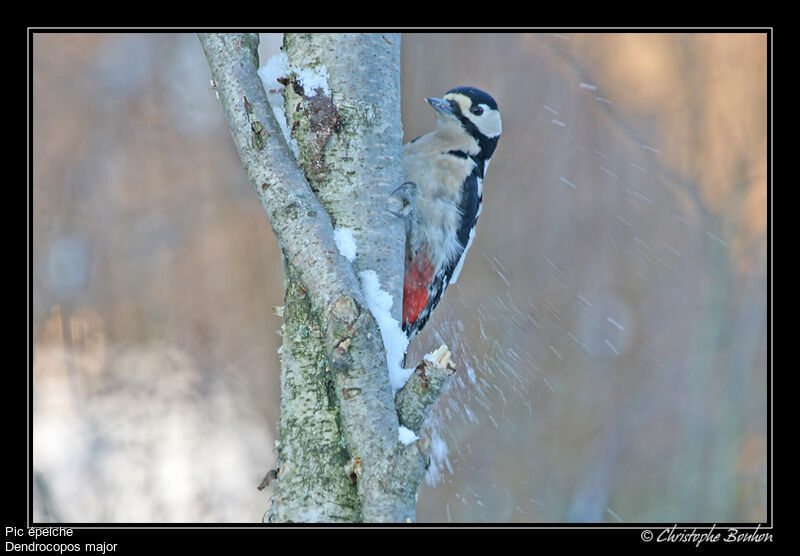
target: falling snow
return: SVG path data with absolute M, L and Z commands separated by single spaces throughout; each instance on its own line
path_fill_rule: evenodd
M 590 219 L 591 203 L 602 201 L 601 195 L 611 196 L 616 202 L 606 205 L 606 229 L 576 228 L 570 237 L 542 238 L 542 248 L 531 242 L 529 259 L 511 261 L 492 250 L 481 251 L 480 262 L 492 283 L 491 291 L 476 295 L 467 276 L 452 286 L 425 332 L 424 348 L 447 343 L 458 369 L 447 391 L 417 434 L 401 426 L 397 439 L 407 445 L 421 438 L 429 439 L 431 461 L 425 480 L 431 486 L 454 481 L 455 473 L 482 472 L 486 469 L 462 468 L 479 457 L 467 441 L 476 429 L 489 429 L 492 435 L 524 435 L 532 422 L 549 417 L 542 400 L 564 401 L 575 394 L 573 385 L 578 376 L 601 375 L 631 353 L 632 341 L 641 328 L 636 312 L 616 302 L 607 282 L 610 270 L 598 267 L 596 276 L 583 276 L 559 248 L 586 233 L 612 259 L 634 261 L 635 265 L 623 279 L 653 284 L 687 257 L 678 239 L 670 238 L 671 245 L 647 232 L 652 218 L 671 219 L 676 229 L 698 228 L 695 213 L 675 207 L 679 214 L 663 209 L 663 190 L 652 186 L 657 167 L 650 168 L 649 159 L 662 151 L 638 139 L 632 140 L 627 156 L 622 158 L 612 142 L 574 144 L 571 111 L 560 106 L 562 115 L 552 105 L 538 105 L 538 130 L 545 134 L 531 150 L 539 164 L 552 164 L 550 183 L 567 185 L 550 188 L 551 203 L 563 202 L 579 224 Z M 404 384 L 413 369 L 403 369 L 403 355 L 408 346 L 398 322 L 390 317 L 391 297 L 381 289 L 377 276 L 370 271 L 359 273 L 368 306 L 379 324 L 387 351 L 387 363 L 394 392 Z M 441 519 L 457 521 L 461 506 L 486 510 L 486 519 L 492 519 L 491 500 L 508 495 L 510 510 L 518 515 L 547 515 L 548 506 L 540 498 L 519 497 L 497 483 L 489 491 L 462 487 L 452 495 L 462 503 L 443 505 Z M 336 229 L 335 240 L 341 254 L 352 261 L 357 249 L 350 229 Z M 649 367 L 659 367 L 665 358 L 657 349 L 645 350 L 638 347 L 640 358 Z M 612 101 L 600 96 L 586 95 L 593 109 L 605 114 Z M 598 510 L 607 520 L 622 522 L 621 511 L 604 504 Z M 581 168 L 564 165 L 574 150 L 592 163 Z M 702 230 L 708 239 L 727 248 L 730 244 L 712 231 Z M 578 83 L 578 89 L 594 93 L 599 87 L 587 81 Z M 519 408 L 531 421 L 521 423 Z M 525 272 L 536 271 L 536 281 Z M 572 180 L 558 173 L 568 173 Z
M 573 188 L 576 188 L 576 185 L 569 180 L 565 178 L 562 176 L 561 178 L 560 176 L 560 180 L 568 185 Z

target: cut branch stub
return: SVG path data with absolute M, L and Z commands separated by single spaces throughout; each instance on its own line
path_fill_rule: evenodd
M 426 417 L 435 403 L 440 398 L 456 371 L 456 367 L 451 359 L 451 354 L 446 345 L 442 345 L 419 364 L 405 385 L 396 393 L 395 402 L 400 424 L 415 432 L 419 431 Z

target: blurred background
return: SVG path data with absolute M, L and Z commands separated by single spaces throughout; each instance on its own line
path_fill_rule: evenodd
M 485 181 L 484 208 L 464 270 L 411 350 L 417 356 L 444 342 L 451 347 L 460 372 L 427 426 L 435 451 L 435 463 L 418 497 L 419 522 L 753 522 L 766 520 L 767 419 L 767 37 L 764 33 L 660 34 L 446 34 L 403 35 L 402 89 L 405 141 L 432 130 L 434 115 L 422 99 L 463 84 L 483 88 L 497 98 L 504 120 L 503 134 Z M 33 41 L 33 414 L 34 520 L 48 522 L 259 522 L 272 492 L 255 488 L 276 459 L 272 451 L 279 414 L 278 328 L 272 307 L 282 304 L 282 271 L 276 240 L 239 163 L 199 42 L 193 34 L 35 34 Z M 279 50 L 281 34 L 262 34 L 261 63 Z

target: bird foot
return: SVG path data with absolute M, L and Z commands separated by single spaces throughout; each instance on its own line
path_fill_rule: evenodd
M 400 211 L 396 212 L 390 209 L 386 209 L 393 215 L 400 218 L 407 218 L 413 211 L 413 205 L 412 200 L 417 186 L 414 182 L 408 181 L 402 184 L 392 192 L 391 197 L 396 198 L 402 203 L 402 207 Z

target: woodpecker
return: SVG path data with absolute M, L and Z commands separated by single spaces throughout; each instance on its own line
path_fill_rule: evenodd
M 408 197 L 407 240 L 405 264 L 403 312 L 402 326 L 409 340 L 422 329 L 440 300 L 447 286 L 456 282 L 475 233 L 476 222 L 482 206 L 482 188 L 484 176 L 502 130 L 501 120 L 496 101 L 488 93 L 472 87 L 456 87 L 442 97 L 425 99 L 436 112 L 436 130 L 411 141 L 403 147 L 403 162 L 406 184 L 410 185 Z

